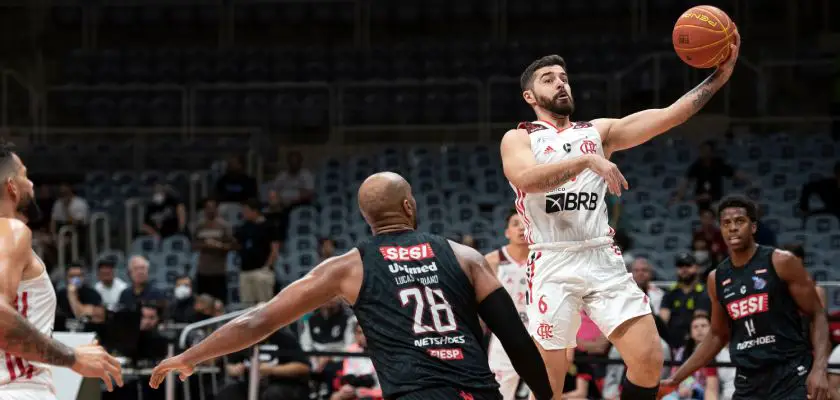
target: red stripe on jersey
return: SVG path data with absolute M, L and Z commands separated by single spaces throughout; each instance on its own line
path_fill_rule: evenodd
M 33 375 L 34 371 L 34 369 L 33 365 L 29 364 L 26 371 L 26 377 L 27 379 L 31 379 Z
M 525 212 L 525 206 L 524 204 L 526 193 L 517 188 L 514 187 L 516 191 L 516 196 L 515 207 L 519 215 L 522 217 L 525 224 L 526 239 L 528 243 L 533 244 L 532 231 L 530 221 L 527 216 Z
M 10 380 L 15 380 L 17 376 L 14 365 L 12 359 L 12 355 L 7 352 L 5 355 L 7 369 L 9 373 L 10 377 Z
M 26 375 L 27 369 L 24 365 L 24 361 L 20 358 L 19 357 L 15 357 L 15 362 L 17 367 L 20 372 L 20 376 L 22 377 Z
M 28 292 L 24 291 L 23 293 L 22 291 L 22 304 L 21 313 L 24 318 L 28 317 L 27 316 L 28 310 Z

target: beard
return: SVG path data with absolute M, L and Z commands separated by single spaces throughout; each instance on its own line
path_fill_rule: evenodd
M 43 215 L 37 202 L 34 197 L 28 194 L 24 194 L 17 205 L 16 211 L 18 215 L 26 219 L 27 224 L 39 223 Z
M 678 281 L 683 284 L 688 284 L 693 283 L 697 276 L 696 274 L 694 275 L 682 276 L 678 277 Z
M 568 117 L 574 112 L 575 107 L 573 98 L 569 93 L 567 101 L 560 99 L 562 92 L 557 94 L 552 98 L 537 96 L 537 105 L 546 110 L 556 115 Z

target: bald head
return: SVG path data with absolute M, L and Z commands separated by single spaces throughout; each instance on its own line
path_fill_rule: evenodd
M 391 225 L 408 225 L 413 229 L 416 225 L 416 203 L 412 195 L 409 183 L 401 175 L 391 172 L 380 172 L 370 176 L 361 184 L 358 194 L 359 208 L 365 219 L 374 230 Z

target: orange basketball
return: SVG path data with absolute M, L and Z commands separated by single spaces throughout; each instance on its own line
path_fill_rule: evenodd
M 729 46 L 735 39 L 734 35 L 737 29 L 735 25 L 726 13 L 713 6 L 704 5 L 694 7 L 683 13 L 676 22 L 672 35 L 672 40 L 675 51 L 684 62 L 696 68 L 711 68 L 718 65 L 727 58 L 730 52 Z

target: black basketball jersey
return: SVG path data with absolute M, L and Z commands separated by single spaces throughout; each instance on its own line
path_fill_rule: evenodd
M 390 399 L 412 391 L 440 387 L 451 387 L 468 390 L 496 390 L 498 386 L 488 366 L 487 355 L 482 345 L 482 333 L 478 316 L 474 289 L 446 239 L 434 235 L 410 231 L 378 235 L 357 244 L 364 266 L 364 275 L 361 289 L 353 309 L 367 340 L 367 345 L 385 397 Z
M 729 317 L 731 334 L 729 347 L 732 362 L 739 368 L 750 370 L 769 367 L 809 352 L 809 341 L 802 329 L 802 321 L 797 304 L 789 291 L 786 283 L 777 274 L 772 261 L 773 247 L 759 246 L 756 253 L 743 267 L 734 267 L 729 257 L 717 267 L 716 278 L 717 298 Z

